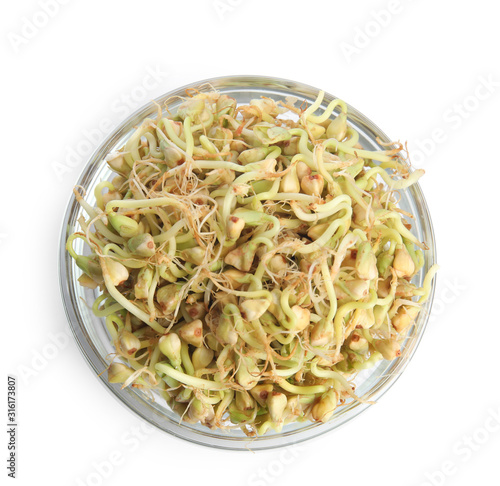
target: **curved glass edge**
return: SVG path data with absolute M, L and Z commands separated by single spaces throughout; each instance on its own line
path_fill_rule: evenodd
M 244 439 L 236 437 L 215 436 L 209 432 L 186 428 L 178 424 L 164 424 L 165 417 L 149 405 L 131 389 L 121 390 L 119 386 L 110 384 L 102 375 L 99 380 L 121 403 L 151 424 L 179 438 L 191 441 L 200 445 L 229 450 L 266 450 L 301 442 L 323 434 L 343 425 L 370 406 L 357 402 L 352 402 L 341 410 L 333 421 L 323 424 L 315 424 L 275 435 Z M 237 76 L 214 78 L 195 82 L 170 92 L 145 105 L 132 114 L 114 130 L 93 153 L 78 179 L 78 184 L 85 186 L 89 182 L 111 148 L 127 138 L 137 120 L 156 113 L 158 106 L 154 103 L 162 104 L 170 98 L 185 95 L 185 89 L 195 88 L 205 92 L 214 88 L 229 94 L 232 88 L 238 89 L 247 88 L 256 90 L 270 88 L 283 92 L 283 96 L 298 95 L 308 99 L 315 99 L 319 90 L 311 86 L 284 79 L 280 79 L 263 76 Z M 75 311 L 76 306 L 75 297 L 68 285 L 68 280 L 62 268 L 70 271 L 72 277 L 71 260 L 65 249 L 65 242 L 68 235 L 68 226 L 79 209 L 77 203 L 71 195 L 62 226 L 59 265 L 60 284 L 62 299 L 70 327 L 81 351 L 92 370 L 98 374 L 102 372 L 106 365 L 101 356 L 95 349 L 91 339 L 84 330 Z M 407 340 L 403 358 L 389 364 L 386 371 L 389 371 L 363 399 L 380 399 L 397 380 L 408 364 L 416 350 L 425 330 L 434 296 L 436 280 L 434 278 L 430 296 Z M 414 184 L 411 189 L 418 214 L 422 225 L 421 232 L 430 246 L 425 255 L 425 264 L 420 277 L 435 262 L 436 254 L 434 235 L 432 223 L 426 202 L 419 184 Z M 367 131 L 365 135 L 373 140 L 377 137 L 383 142 L 391 141 L 377 126 L 349 104 L 349 119 L 357 122 Z M 323 105 L 337 98 L 326 92 Z M 376 143 L 372 143 L 373 148 L 380 148 Z M 102 367 L 97 366 L 96 361 L 101 363 Z

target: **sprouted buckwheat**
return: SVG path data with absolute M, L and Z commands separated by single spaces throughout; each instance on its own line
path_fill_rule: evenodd
M 82 188 L 75 188 L 75 197 L 88 215 L 79 219 L 81 230 L 68 237 L 67 249 L 83 272 L 78 282 L 101 293 L 93 304 L 93 312 L 104 319 L 117 353 L 108 370 L 108 381 L 159 393 L 184 420 L 214 428 L 240 427 L 248 435 L 260 435 L 294 421 L 327 421 L 346 399 L 359 400 L 350 381 L 355 374 L 382 359 L 395 360 L 407 333 L 429 295 L 436 265 L 429 270 L 420 289 L 410 282 L 423 266 L 425 245 L 410 232 L 412 216 L 398 207 L 397 194 L 421 178 L 422 170 L 410 172 L 397 143 L 382 151 L 367 151 L 360 146 L 358 133 L 347 123 L 347 104 L 335 99 L 322 114 L 316 115 L 324 97 L 322 92 L 307 110 L 267 98 L 252 100 L 249 105 L 239 106 L 233 98 L 213 91 L 189 93 L 174 116 L 165 116 L 159 107 L 157 119 L 146 118 L 120 151 L 107 156 L 107 163 L 118 174 L 111 182 L 103 181 L 95 187 L 96 208 L 85 202 Z M 92 252 L 89 256 L 77 255 L 72 248 L 75 238 L 83 239 Z

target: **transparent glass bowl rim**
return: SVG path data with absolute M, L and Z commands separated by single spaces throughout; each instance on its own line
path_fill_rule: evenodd
M 222 433 L 184 426 L 164 417 L 133 390 L 108 383 L 105 373 L 101 374 L 103 358 L 98 352 L 84 330 L 84 324 L 75 304 L 74 286 L 77 285 L 71 271 L 71 263 L 65 247 L 69 227 L 77 210 L 78 204 L 71 195 L 66 209 L 62 226 L 59 253 L 59 273 L 61 294 L 69 325 L 79 347 L 89 366 L 99 377 L 101 382 L 122 404 L 152 425 L 172 435 L 201 445 L 230 450 L 266 450 L 298 443 L 326 433 L 346 423 L 368 408 L 368 404 L 356 402 L 351 404 L 331 421 L 324 424 L 315 424 L 305 423 L 303 427 L 277 434 L 252 439 L 241 437 L 226 436 Z M 266 76 L 255 76 L 224 76 L 197 81 L 171 91 L 142 106 L 115 128 L 102 142 L 89 158 L 76 183 L 85 187 L 104 160 L 112 147 L 139 122 L 156 111 L 158 103 L 161 107 L 168 98 L 185 96 L 186 90 L 195 89 L 206 90 L 211 87 L 218 90 L 275 89 L 287 95 L 311 100 L 315 99 L 319 90 L 311 86 L 290 80 Z M 369 395 L 371 400 L 378 400 L 397 380 L 404 370 L 414 354 L 426 328 L 435 290 L 436 279 L 433 280 L 430 296 L 425 306 L 425 312 L 421 312 L 417 321 L 415 334 L 412 338 L 410 349 L 405 348 L 402 357 L 397 360 L 392 373 L 379 381 Z M 430 249 L 425 253 L 426 263 L 423 270 L 435 263 L 436 255 L 435 241 L 432 223 L 426 202 L 418 182 L 411 187 L 412 199 L 418 205 L 421 215 L 420 219 L 427 234 L 426 243 Z M 349 121 L 354 120 L 383 143 L 392 142 L 383 131 L 348 103 Z M 335 96 L 325 93 L 323 105 L 335 99 Z

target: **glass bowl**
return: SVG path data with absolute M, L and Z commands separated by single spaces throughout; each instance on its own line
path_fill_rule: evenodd
M 71 197 L 67 207 L 61 233 L 59 260 L 60 281 L 62 296 L 69 324 L 82 353 L 95 374 L 109 391 L 120 401 L 137 415 L 162 430 L 180 438 L 199 444 L 217 448 L 235 450 L 264 450 L 304 441 L 328 432 L 344 424 L 365 410 L 369 405 L 354 401 L 338 407 L 331 419 L 325 424 L 305 422 L 286 425 L 280 433 L 272 432 L 258 438 L 248 438 L 240 429 L 226 430 L 211 430 L 201 425 L 195 425 L 179 422 L 179 418 L 161 398 L 151 402 L 141 391 L 131 388 L 121 389 L 121 385 L 108 383 L 105 371 L 108 365 L 106 357 L 114 351 L 103 319 L 96 317 L 86 303 L 92 303 L 97 296 L 97 292 L 80 286 L 76 280 L 81 272 L 65 249 L 66 238 L 79 227 L 77 220 L 83 212 L 75 198 Z M 289 80 L 258 76 L 234 76 L 209 79 L 187 85 L 157 98 L 155 102 L 162 106 L 168 98 L 186 95 L 186 89 L 197 89 L 201 91 L 217 90 L 234 98 L 240 103 L 246 103 L 263 95 L 280 101 L 291 95 L 310 104 L 317 98 L 318 89 Z M 434 295 L 435 278 L 431 292 L 407 338 L 400 358 L 393 361 L 381 361 L 373 368 L 358 374 L 355 380 L 358 395 L 366 400 L 378 400 L 400 376 L 416 350 L 426 327 Z M 85 188 L 87 201 L 94 206 L 93 190 L 100 181 L 109 179 L 112 173 L 105 162 L 105 156 L 123 146 L 138 124 L 147 116 L 156 117 L 158 104 L 151 102 L 132 114 L 108 136 L 90 158 L 79 178 L 77 184 Z M 413 281 L 418 285 L 422 285 L 424 275 L 435 262 L 436 254 L 430 214 L 418 183 L 401 192 L 400 207 L 415 216 L 412 231 L 420 241 L 425 241 L 429 248 L 425 253 L 425 265 Z M 383 150 L 381 143 L 391 141 L 377 126 L 348 104 L 348 122 L 360 133 L 360 142 L 367 150 Z M 84 243 L 80 238 L 73 243 L 77 253 L 84 254 Z M 324 109 L 335 97 L 326 93 L 320 109 Z M 168 106 L 174 108 L 182 101 L 178 98 Z

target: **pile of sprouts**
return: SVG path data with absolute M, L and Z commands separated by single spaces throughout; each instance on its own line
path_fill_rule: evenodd
M 117 174 L 112 180 L 99 182 L 95 190 L 96 207 L 86 203 L 83 187 L 75 187 L 74 195 L 86 214 L 79 219 L 81 230 L 68 237 L 67 249 L 82 272 L 78 283 L 99 293 L 92 305 L 95 315 L 103 318 L 115 348 L 107 373 L 109 381 L 142 390 L 148 397 L 162 396 L 182 420 L 215 428 L 240 428 L 249 436 L 261 435 L 296 421 L 326 422 L 346 400 L 358 400 L 352 381 L 358 372 L 371 367 L 381 360 L 395 360 L 429 293 L 436 266 L 430 269 L 419 288 L 411 281 L 423 266 L 426 246 L 410 232 L 413 216 L 398 207 L 400 193 L 421 178 L 423 170 L 410 171 L 400 143 L 383 145 L 385 150 L 367 151 L 359 143 L 359 135 L 349 124 L 346 104 L 337 98 L 318 114 L 325 93 L 320 92 L 315 102 L 307 107 L 293 99 L 278 101 L 263 97 L 240 107 L 232 97 L 213 91 L 190 91 L 174 113 L 159 107 L 156 119 L 146 118 L 119 151 L 106 156 L 107 164 Z M 72 244 L 82 238 L 90 250 L 84 255 L 77 255 Z

